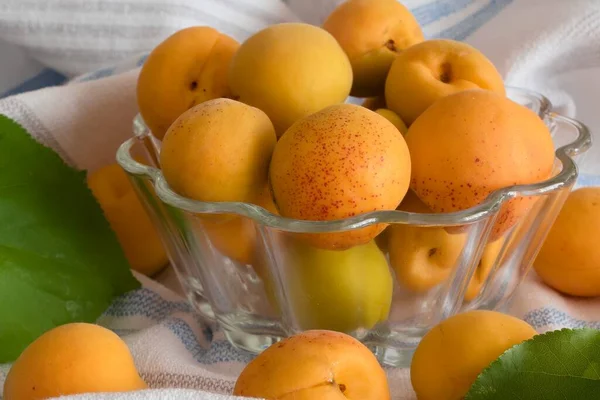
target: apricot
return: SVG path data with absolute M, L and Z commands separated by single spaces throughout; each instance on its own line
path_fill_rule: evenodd
M 486 244 L 480 260 L 465 292 L 465 301 L 472 301 L 480 292 L 487 280 L 492 268 L 495 264 L 502 249 L 506 238 L 498 238 L 496 240 Z
M 227 73 L 231 60 L 240 45 L 235 40 L 208 26 L 194 26 L 177 31 L 162 42 L 152 50 L 142 67 L 137 82 L 137 100 L 140 113 L 150 130 L 157 138 L 162 139 L 170 125 L 185 111 L 195 105 L 211 99 L 231 96 L 227 80 Z
M 387 320 L 392 300 L 393 281 L 385 256 L 373 241 L 363 245 L 359 245 L 343 251 L 320 249 L 301 243 L 290 242 L 285 249 L 286 259 L 286 278 L 289 288 L 288 299 L 296 320 L 302 330 L 315 329 L 333 330 L 348 333 L 358 328 L 371 329 L 379 322 Z
M 365 97 L 374 96 L 383 92 L 387 75 L 391 65 L 398 53 L 411 46 L 424 40 L 423 34 L 418 22 L 409 9 L 396 0 L 349 0 L 340 4 L 328 17 L 323 24 L 323 28 L 332 34 L 343 48 L 351 62 L 354 79 L 350 95 L 358 97 Z
M 502 77 L 492 63 L 483 53 L 466 43 L 445 39 L 425 40 L 413 46 L 400 53 L 393 62 L 386 80 L 385 89 L 385 95 L 387 107 L 398 114 L 403 121 L 409 126 L 432 104 L 437 100 L 450 94 L 469 89 L 483 89 L 492 91 L 505 96 L 505 89 Z
M 328 107 L 296 122 L 279 140 L 274 151 L 270 167 L 270 181 L 275 202 L 282 216 L 304 220 L 321 221 L 341 219 L 376 210 L 394 210 L 407 192 L 410 178 L 410 157 L 404 138 L 390 122 L 382 116 L 363 107 L 350 104 L 341 104 Z M 315 246 L 327 249 L 347 249 L 355 245 L 368 243 L 385 228 L 385 224 L 375 224 L 370 226 L 349 231 L 318 234 L 306 234 L 306 239 Z
M 276 300 L 273 279 L 259 247 L 258 236 L 254 221 L 245 217 L 234 215 L 226 215 L 210 216 L 202 215 L 199 219 L 199 228 L 204 230 L 213 247 L 224 256 L 238 263 L 251 267 L 262 281 L 267 301 L 278 314 L 280 308 Z M 272 199 L 268 185 L 253 203 L 264 208 L 273 214 L 278 214 Z
M 463 399 L 478 375 L 493 361 L 511 347 L 531 338 L 537 334 L 534 328 L 525 322 L 512 316 L 493 311 L 476 310 L 457 314 L 439 323 L 425 335 L 417 347 L 413 357 L 410 369 L 411 382 L 419 400 L 458 400 Z
M 549 232 L 534 262 L 535 271 L 546 284 L 558 291 L 573 296 L 600 296 L 600 247 L 597 242 L 600 237 L 600 187 L 582 187 L 570 193 Z
M 396 274 L 397 279 L 402 286 L 414 292 L 421 292 L 426 291 L 445 281 L 452 270 L 456 267 L 456 263 L 466 243 L 466 237 L 465 233 L 457 234 L 450 234 L 442 227 L 425 227 L 406 224 L 393 224 L 388 227 L 388 244 L 390 263 Z M 399 210 L 416 213 L 428 213 L 432 212 L 410 189 L 399 207 Z
M 371 351 L 364 345 L 352 337 L 343 333 L 320 330 L 312 330 L 297 334 L 272 345 L 260 354 L 246 366 L 238 378 L 233 391 L 234 395 L 247 397 L 264 398 L 268 400 L 314 399 L 325 400 L 359 399 L 364 400 L 390 400 L 390 393 L 386 374 Z
M 273 199 L 269 182 L 260 193 L 259 196 L 254 203 L 255 204 L 263 208 L 272 214 L 279 215 L 279 211 L 278 211 Z
M 245 265 L 254 264 L 257 242 L 257 234 L 254 221 L 245 217 L 233 215 L 227 215 L 214 218 L 207 218 L 203 216 L 201 223 L 202 229 L 204 229 L 210 239 L 212 245 L 221 253 L 225 256 L 235 261 Z M 266 186 L 253 203 L 264 208 L 274 214 L 277 214 L 268 186 Z
M 423 292 L 429 290 L 445 281 L 457 266 L 457 262 L 466 244 L 467 237 L 466 233 L 451 233 L 443 227 L 425 227 L 403 224 L 392 224 L 386 229 L 390 261 L 400 285 L 414 292 Z M 486 244 L 481 257 L 468 285 L 465 295 L 465 301 L 471 301 L 478 295 L 494 265 L 506 239 L 500 238 Z M 410 189 L 405 198 L 398 209 L 409 212 L 418 213 L 433 213 Z
M 201 227 L 206 233 L 212 245 L 223 255 L 237 262 L 245 265 L 252 264 L 255 251 L 256 241 L 256 232 L 253 221 L 245 217 L 234 215 L 219 215 L 218 217 L 212 218 L 201 218 Z
M 430 227 L 417 227 L 409 225 L 396 224 L 390 227 L 389 238 L 389 247 L 390 263 L 396 273 L 396 277 L 402 286 L 416 292 L 426 291 L 445 281 L 452 270 L 456 267 L 456 263 L 464 247 L 465 239 L 465 234 L 450 234 L 442 228 Z
M 39 337 L 24 350 L 12 366 L 6 378 L 3 395 L 5 400 L 38 400 L 74 394 L 117 392 L 132 391 L 146 389 L 147 385 L 138 374 L 132 357 L 126 344 L 113 332 L 98 325 L 85 323 L 71 323 L 51 329 Z
M 406 125 L 397 114 L 392 111 L 388 109 L 379 108 L 375 112 L 383 116 L 391 122 L 403 135 L 407 133 L 408 129 Z
M 533 111 L 501 95 L 485 90 L 470 90 L 456 93 L 440 99 L 424 112 L 410 127 L 405 137 L 411 155 L 412 165 L 411 187 L 422 201 L 435 212 L 449 212 L 467 209 L 480 203 L 493 191 L 513 185 L 540 182 L 550 177 L 554 161 L 554 147 L 549 129 Z M 506 203 L 499 212 L 491 236 L 491 240 L 497 239 L 520 219 L 531 207 L 535 198 L 517 198 Z
M 118 164 L 114 163 L 103 167 L 88 175 L 87 184 L 103 211 L 105 216 L 116 236 L 132 269 L 145 275 L 152 276 L 168 264 L 168 257 L 158 232 L 135 191 L 125 172 Z
M 195 106 L 182 114 L 168 130 L 163 140 L 160 158 L 162 173 L 172 189 L 180 195 L 200 201 L 213 202 L 253 202 L 267 185 L 269 163 L 277 139 L 272 125 L 265 113 L 258 109 L 231 99 L 213 99 Z
M 263 110 L 272 121 L 279 137 L 297 120 L 333 104 L 343 103 L 349 94 L 352 83 L 352 69 L 349 61 L 344 52 L 333 36 L 321 28 L 303 23 L 280 23 L 268 27 L 256 33 L 245 41 L 234 56 L 229 73 L 229 82 L 234 98 Z

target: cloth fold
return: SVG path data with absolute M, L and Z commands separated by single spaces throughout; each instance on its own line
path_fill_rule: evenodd
M 225 0 L 4 0 L 0 5 L 0 49 L 10 49 L 11 59 L 2 57 L 0 71 L 17 72 L 12 86 L 6 84 L 6 77 L 0 78 L 0 91 L 9 88 L 31 88 L 42 81 L 18 83 L 30 71 L 38 71 L 45 76 L 55 74 L 62 76 L 64 85 L 57 85 L 26 92 L 0 99 L 0 112 L 19 122 L 38 140 L 56 150 L 68 164 L 91 171 L 114 161 L 117 148 L 131 133 L 132 119 L 137 112 L 135 89 L 137 74 L 147 52 L 170 33 L 189 25 L 208 24 L 242 40 L 260 28 L 276 22 L 303 20 L 318 25 L 341 0 Z M 477 47 L 493 61 L 509 84 L 536 90 L 548 96 L 563 114 L 580 119 L 591 127 L 594 134 L 600 130 L 600 116 L 595 109 L 600 86 L 600 1 L 588 0 L 405 0 L 418 19 L 428 38 L 441 37 L 463 40 Z M 144 288 L 118 298 L 97 322 L 116 331 L 129 345 L 139 370 L 153 390 L 120 394 L 88 394 L 64 398 L 85 400 L 106 399 L 233 399 L 230 395 L 237 376 L 251 357 L 233 348 L 218 328 L 203 321 L 193 310 L 181 292 L 172 269 L 168 269 L 153 280 L 137 275 Z M 516 295 L 508 312 L 524 319 L 541 332 L 564 327 L 600 327 L 600 299 L 578 299 L 562 296 L 546 286 L 531 272 Z M 579 185 L 600 185 L 600 146 L 596 145 L 581 162 Z M 414 399 L 407 369 L 387 369 L 393 400 Z M 0 386 L 9 367 L 1 366 Z M 13 61 L 30 67 L 7 66 Z

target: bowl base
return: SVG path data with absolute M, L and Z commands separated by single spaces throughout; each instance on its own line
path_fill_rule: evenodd
M 215 321 L 215 315 L 213 310 L 210 304 L 200 292 L 196 290 L 188 290 L 187 295 L 188 300 L 192 306 L 202 317 L 211 322 Z
M 255 355 L 257 355 L 273 344 L 281 340 L 283 337 L 268 335 L 258 335 L 242 332 L 238 330 L 231 330 L 224 328 L 224 334 L 228 341 L 235 347 Z
M 261 353 L 269 347 L 283 339 L 283 337 L 270 335 L 261 335 L 251 334 L 237 330 L 228 329 L 223 327 L 224 335 L 231 345 L 240 350 L 250 353 L 255 356 Z M 376 357 L 382 366 L 397 368 L 409 368 L 415 349 L 414 347 L 396 348 L 388 347 L 380 345 L 366 344 L 366 345 Z
M 415 348 L 394 348 L 376 345 L 368 346 L 374 354 L 382 366 L 397 368 L 406 368 L 410 367 L 412 357 L 415 351 Z

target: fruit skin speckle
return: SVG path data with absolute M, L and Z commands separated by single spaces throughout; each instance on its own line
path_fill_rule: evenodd
M 502 95 L 486 90 L 474 89 L 453 94 L 439 100 L 424 112 L 410 127 L 405 137 L 412 159 L 411 187 L 422 201 L 435 212 L 452 212 L 466 209 L 481 203 L 494 191 L 514 185 L 540 182 L 550 177 L 554 161 L 554 145 L 549 130 L 541 119 L 534 112 Z M 491 240 L 495 240 L 517 223 L 533 205 L 537 198 L 516 198 L 505 203 L 501 209 L 494 225 Z
M 298 121 L 287 130 L 276 145 L 270 167 L 270 180 L 277 205 L 283 216 L 306 220 L 321 221 L 341 219 L 376 210 L 394 210 L 407 192 L 410 178 L 410 157 L 404 138 L 390 122 L 378 114 L 359 106 L 348 104 L 331 106 Z M 385 228 L 381 224 L 349 232 L 317 235 L 312 236 L 312 243 L 320 248 L 343 249 L 366 243 Z

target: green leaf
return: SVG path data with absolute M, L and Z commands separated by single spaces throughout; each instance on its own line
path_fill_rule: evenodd
M 593 329 L 563 329 L 536 336 L 531 339 L 509 349 L 480 374 L 464 400 L 562 400 L 593 399 L 600 398 L 600 331 Z
M 140 286 L 132 274 L 124 254 L 101 209 L 86 184 L 85 172 L 77 171 L 66 165 L 54 151 L 38 143 L 21 126 L 0 114 L 0 363 L 14 361 L 26 346 L 44 332 L 58 325 L 77 321 L 94 322 L 109 305 L 115 297 Z

